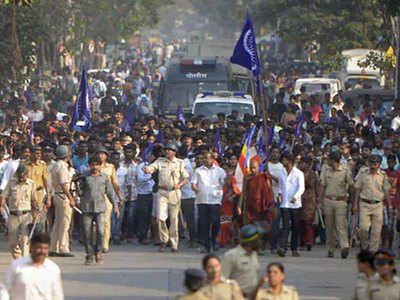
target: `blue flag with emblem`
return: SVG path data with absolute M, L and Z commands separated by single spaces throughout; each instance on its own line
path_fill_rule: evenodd
M 185 125 L 185 121 L 186 123 L 183 112 L 181 107 L 179 105 L 177 112 L 177 119 L 182 122 L 183 125 Z
M 230 59 L 231 63 L 240 65 L 252 71 L 257 84 L 258 91 L 260 87 L 259 83 L 260 63 L 257 51 L 256 40 L 252 22 L 250 16 L 248 8 L 247 11 L 247 21 L 243 27 L 242 32 L 238 41 L 234 49 L 233 55 Z
M 74 111 L 71 124 L 71 129 L 77 131 L 85 131 L 90 129 L 92 125 L 91 120 L 90 106 L 89 99 L 89 90 L 86 69 L 83 65 L 82 71 L 78 93 L 77 99 L 74 106 Z
M 218 129 L 216 133 L 215 138 L 213 144 L 213 150 L 217 152 L 219 157 L 222 157 L 223 153 L 221 137 L 220 130 Z

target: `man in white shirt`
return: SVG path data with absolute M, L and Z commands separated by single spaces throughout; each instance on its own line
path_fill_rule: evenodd
M 182 192 L 181 207 L 184 219 L 187 224 L 190 239 L 189 244 L 189 248 L 193 248 L 195 237 L 195 201 L 196 195 L 190 183 L 193 179 L 194 174 L 193 170 L 193 166 L 189 158 L 184 158 L 187 154 L 187 150 L 182 151 L 186 153 L 180 153 L 180 157 L 184 159 L 185 167 L 189 174 L 189 182 L 182 187 Z
M 7 185 L 15 173 L 20 163 L 20 158 L 22 150 L 22 147 L 16 144 L 13 148 L 13 153 L 12 157 L 7 163 L 4 167 L 4 171 L 0 186 L 0 191 L 4 191 Z
M 30 256 L 26 256 L 13 261 L 5 276 L 4 284 L 12 300 L 34 300 L 38 299 L 55 300 L 63 300 L 64 296 L 61 278 L 61 273 L 59 267 L 53 262 L 50 259 L 46 258 L 49 252 L 50 238 L 47 233 L 40 233 L 33 236 L 31 240 L 30 252 Z
M 280 161 L 279 163 L 280 155 L 280 150 L 278 146 L 273 146 L 271 149 L 271 157 L 268 163 L 268 172 L 270 173 L 272 180 L 272 188 L 274 200 L 275 204 L 277 208 L 277 214 L 273 222 L 273 231 L 270 243 L 271 243 L 271 250 L 272 252 L 276 251 L 280 227 L 281 214 L 279 209 L 280 203 L 281 198 L 279 197 L 279 193 L 282 189 L 283 181 L 285 177 L 286 171 L 284 167 Z
M 31 110 L 27 113 L 27 117 L 32 121 L 35 122 L 39 122 L 43 120 L 44 119 L 44 115 L 43 111 L 39 110 L 40 108 L 40 104 L 37 102 L 33 102 L 32 106 L 32 110 Z
M 298 242 L 299 227 L 300 213 L 302 205 L 301 201 L 301 197 L 305 190 L 304 173 L 294 166 L 294 156 L 287 152 L 282 155 L 281 161 L 285 169 L 284 184 L 279 196 L 282 199 L 280 207 L 283 220 L 283 248 L 278 249 L 278 255 L 282 257 L 286 255 L 286 251 L 288 247 L 288 243 L 289 231 L 292 230 L 291 239 L 291 248 L 293 257 L 298 257 L 299 253 L 297 252 Z
M 200 237 L 204 244 L 205 248 L 202 252 L 205 253 L 216 249 L 216 238 L 219 231 L 220 223 L 220 211 L 223 192 L 223 187 L 226 177 L 226 172 L 221 168 L 215 165 L 213 156 L 211 152 L 205 153 L 204 165 L 195 170 L 195 171 L 192 183 L 192 187 L 196 194 L 196 204 L 198 204 Z

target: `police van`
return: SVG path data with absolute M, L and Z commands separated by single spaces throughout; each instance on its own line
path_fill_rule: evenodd
M 243 92 L 219 91 L 204 91 L 197 95 L 193 104 L 192 109 L 192 114 L 195 116 L 203 116 L 208 119 L 212 120 L 216 120 L 218 113 L 222 113 L 226 115 L 226 116 L 231 115 L 232 111 L 236 111 L 239 113 L 239 117 L 243 119 L 243 116 L 246 114 L 253 116 L 256 114 L 256 110 L 252 96 L 247 95 Z
M 236 74 L 235 70 L 227 59 L 219 57 L 205 58 L 189 58 L 175 58 L 170 61 L 167 67 L 166 76 L 162 79 L 160 84 L 159 105 L 159 109 L 166 115 L 175 113 L 179 107 L 185 112 L 189 112 L 197 95 L 203 91 L 239 90 L 248 94 L 251 90 L 250 77 L 246 74 Z

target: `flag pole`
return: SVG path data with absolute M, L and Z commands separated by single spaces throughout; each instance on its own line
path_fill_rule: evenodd
M 268 142 L 268 113 L 265 101 L 265 97 L 262 84 L 262 80 L 260 74 L 258 75 L 259 89 L 258 94 L 259 102 L 261 107 L 263 119 L 264 127 L 264 140 Z M 270 145 L 269 146 L 267 142 L 265 142 L 265 150 L 266 156 L 265 160 L 266 162 L 264 166 L 264 170 L 268 170 L 268 149 L 267 149 Z

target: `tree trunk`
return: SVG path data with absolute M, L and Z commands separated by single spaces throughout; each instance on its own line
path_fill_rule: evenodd
M 14 52 L 14 66 L 15 72 L 22 64 L 22 58 L 17 34 L 16 15 L 16 0 L 11 0 L 11 35 Z

